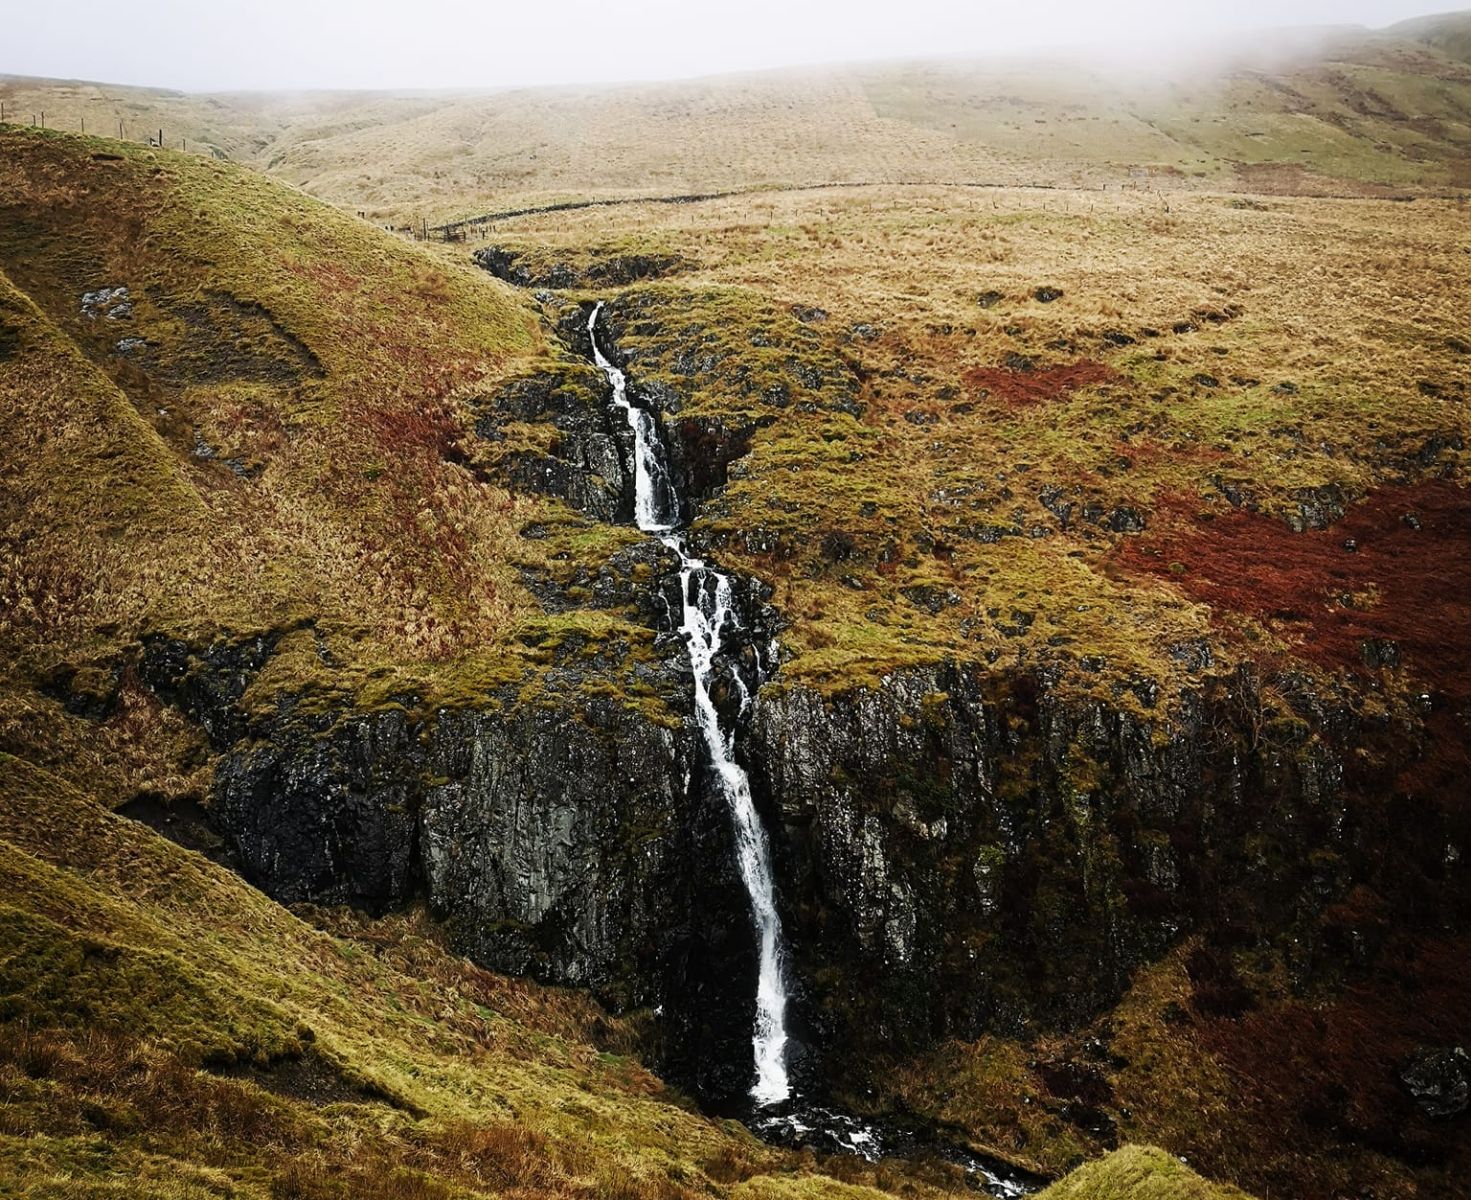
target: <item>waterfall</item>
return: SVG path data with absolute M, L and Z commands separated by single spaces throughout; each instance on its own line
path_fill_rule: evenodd
M 635 522 L 640 529 L 656 536 L 679 558 L 683 615 L 681 626 L 693 672 L 696 721 L 723 796 L 729 805 L 736 838 L 738 868 L 749 898 L 759 945 L 759 970 L 753 1043 L 756 1080 L 750 1094 L 758 1106 L 771 1106 L 787 1100 L 791 1091 L 785 1063 L 787 997 L 782 965 L 782 941 L 768 838 L 754 805 L 748 775 L 735 759 L 732 731 L 724 730 L 710 690 L 716 656 L 720 653 L 727 629 L 737 629 L 730 578 L 690 554 L 677 531 L 680 521 L 680 501 L 673 486 L 657 424 L 650 413 L 629 403 L 625 374 L 605 357 L 597 343 L 596 324 L 602 305 L 593 308 L 587 326 L 595 362 L 612 386 L 614 406 L 623 414 L 634 436 Z

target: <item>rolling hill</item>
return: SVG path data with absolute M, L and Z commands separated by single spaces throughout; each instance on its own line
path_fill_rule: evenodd
M 91 83 L 0 79 L 0 98 L 23 123 L 44 111 L 53 127 L 115 133 L 120 120 L 129 137 L 147 137 L 162 127 L 166 142 L 257 166 L 338 205 L 402 226 L 570 197 L 681 193 L 839 182 L 1087 185 L 1205 186 L 1287 192 L 1459 191 L 1471 183 L 1471 70 L 1464 53 L 1471 16 L 1453 14 L 1376 31 L 1340 29 L 1272 34 L 1238 46 L 1109 64 L 1084 60 L 958 60 L 796 70 L 663 84 L 473 92 L 192 95 Z

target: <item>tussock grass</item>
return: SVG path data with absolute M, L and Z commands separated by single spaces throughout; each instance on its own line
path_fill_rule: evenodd
M 1130 1145 L 1086 1166 L 1042 1192 L 1043 1200 L 1242 1200 L 1245 1194 L 1233 1187 L 1208 1182 L 1176 1158 L 1155 1147 Z

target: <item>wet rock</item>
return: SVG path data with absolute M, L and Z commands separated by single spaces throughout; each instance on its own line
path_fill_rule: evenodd
M 919 585 L 904 588 L 900 591 L 910 603 L 933 615 L 938 615 L 948 607 L 962 603 L 962 598 L 956 593 L 928 585 Z
M 1379 669 L 1399 667 L 1401 660 L 1401 651 L 1398 643 L 1390 639 L 1371 638 L 1363 640 L 1360 646 L 1361 659 L 1367 667 Z
M 131 320 L 134 311 L 133 300 L 126 285 L 102 288 L 84 293 L 81 298 L 81 313 L 93 321 L 104 317 L 111 320 Z
M 1299 533 L 1312 529 L 1325 529 L 1345 515 L 1349 498 L 1338 484 L 1328 484 L 1317 487 L 1296 489 L 1288 495 L 1296 507 L 1285 514 L 1286 522 L 1292 530 Z
M 378 914 L 403 903 L 412 893 L 418 778 L 425 764 L 417 727 L 403 709 L 364 714 L 337 712 L 298 714 L 290 707 L 263 726 L 261 739 L 228 753 L 216 772 L 211 809 L 226 844 L 248 880 L 281 902 L 347 903 Z
M 688 262 L 679 255 L 617 254 L 593 255 L 590 261 L 579 263 L 551 258 L 545 254 L 491 245 L 476 251 L 471 257 L 475 263 L 496 277 L 517 287 L 555 289 L 559 290 L 600 286 L 625 286 L 639 281 L 657 279 L 688 268 Z
M 1071 527 L 1072 519 L 1076 506 L 1073 500 L 1067 498 L 1067 494 L 1064 489 L 1056 485 L 1047 485 L 1038 493 L 1039 502 L 1058 519 L 1060 528 L 1065 531 Z
M 1242 484 L 1225 478 L 1219 475 L 1213 475 L 1207 478 L 1212 487 L 1235 508 L 1241 508 L 1248 505 L 1247 494 Z
M 515 286 L 524 287 L 534 286 L 534 277 L 531 268 L 520 263 L 521 253 L 500 247 L 485 247 L 475 252 L 471 257 L 475 263 L 496 277 Z
M 868 342 L 875 341 L 880 335 L 880 331 L 876 326 L 866 323 L 858 323 L 851 326 L 849 335 L 855 340 Z
M 721 417 L 680 418 L 669 423 L 665 441 L 675 492 L 694 507 L 710 498 L 728 483 L 732 466 L 749 452 L 752 441 L 758 431 L 772 424 L 776 418 L 764 415 L 754 420 L 731 424 Z
M 1421 1111 L 1434 1119 L 1448 1119 L 1464 1115 L 1471 1106 L 1471 1058 L 1461 1046 L 1423 1049 L 1411 1055 L 1400 1071 L 1400 1080 Z
M 1193 672 L 1205 671 L 1214 665 L 1214 656 L 1209 644 L 1204 638 L 1196 638 L 1173 643 L 1167 650 L 1173 660 L 1180 663 Z
M 1207 373 L 1198 373 L 1192 377 L 1192 381 L 1198 386 L 1209 389 L 1217 389 L 1220 385 L 1220 381 L 1218 377 Z
M 747 734 L 753 780 L 763 804 L 779 816 L 774 831 L 784 914 L 800 976 L 815 983 L 801 999 L 802 1019 L 829 1030 L 847 1060 L 836 1069 L 856 1071 L 866 1052 L 926 1044 L 933 1039 L 1080 1021 L 1121 993 L 1133 969 L 1212 914 L 1218 889 L 1229 888 L 1244 913 L 1255 888 L 1262 906 L 1272 905 L 1241 858 L 1235 882 L 1201 874 L 1201 856 L 1223 854 L 1256 835 L 1258 812 L 1272 812 L 1279 854 L 1304 864 L 1316 845 L 1295 823 L 1305 810 L 1334 804 L 1337 775 L 1321 743 L 1245 753 L 1199 698 L 1167 712 L 1151 680 L 1136 681 L 1151 710 L 1132 716 L 1120 705 L 1055 695 L 1041 680 L 1010 686 L 978 669 L 944 666 L 893 672 L 873 688 L 824 697 L 797 685 L 768 690 Z M 1080 797 L 1070 763 L 1099 763 L 1090 794 Z M 1109 854 L 1084 827 L 1114 829 Z M 1236 797 L 1259 790 L 1273 798 L 1243 809 Z M 1008 627 L 1022 631 L 1035 614 L 1018 610 Z
M 153 636 L 144 639 L 138 667 L 142 681 L 163 699 L 177 707 L 202 726 L 216 750 L 227 750 L 245 735 L 248 723 L 238 704 L 249 685 L 268 660 L 285 631 L 239 638 L 225 633 L 206 646 L 195 646 L 181 639 Z
M 568 720 L 565 711 L 525 708 L 505 713 L 451 713 L 436 721 L 424 759 L 429 781 L 420 799 L 423 875 L 430 904 L 445 922 L 457 947 L 479 961 L 551 981 L 595 988 L 625 1004 L 654 1001 L 658 988 L 660 927 L 669 924 L 668 899 L 681 891 L 678 857 L 685 837 L 687 752 L 677 732 L 640 719 L 606 699 L 582 704 L 579 720 Z
M 1142 515 L 1134 507 L 1121 505 L 1115 508 L 1109 513 L 1106 523 L 1108 528 L 1114 532 L 1121 533 L 1139 533 L 1145 531 L 1146 523 Z
M 630 519 L 632 511 L 631 483 L 624 466 L 631 452 L 627 427 L 614 422 L 598 373 L 591 368 L 561 365 L 511 381 L 492 396 L 473 402 L 476 436 L 491 442 L 504 441 L 506 425 L 517 422 L 550 424 L 558 433 L 549 451 L 520 449 L 503 454 L 498 469 L 510 486 L 565 499 L 578 510 L 595 519 L 609 522 Z
M 828 321 L 829 315 L 827 311 L 819 307 L 798 304 L 794 304 L 791 308 L 792 314 L 800 321 L 806 324 L 818 324 Z

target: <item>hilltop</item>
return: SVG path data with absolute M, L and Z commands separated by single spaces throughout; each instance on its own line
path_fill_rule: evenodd
M 53 127 L 115 133 L 119 119 L 135 139 L 163 128 L 167 143 L 257 166 L 340 206 L 404 226 L 572 197 L 665 194 L 835 183 L 977 183 L 1010 185 L 1196 187 L 1315 193 L 1465 190 L 1471 141 L 1471 66 L 1465 61 L 1468 15 L 1452 14 L 1384 29 L 1270 32 L 1236 47 L 1115 63 L 1080 60 L 956 60 L 816 68 L 658 84 L 462 92 L 193 95 L 92 83 L 0 79 L 0 96 L 23 123 L 44 110 Z

